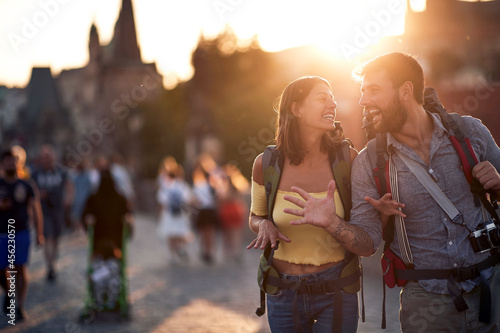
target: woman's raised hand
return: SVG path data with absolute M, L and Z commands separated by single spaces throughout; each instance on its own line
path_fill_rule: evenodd
M 304 200 L 291 196 L 285 196 L 284 199 L 300 207 L 300 209 L 285 208 L 283 212 L 303 218 L 289 222 L 293 225 L 308 224 L 325 228 L 329 226 L 333 220 L 337 217 L 334 195 L 336 189 L 336 185 L 334 179 L 329 183 L 326 197 L 322 199 L 317 199 L 302 189 L 297 187 L 291 187 L 292 191 L 298 193 Z

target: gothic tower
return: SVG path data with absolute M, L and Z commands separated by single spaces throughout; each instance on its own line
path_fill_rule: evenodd
M 102 52 L 102 48 L 100 44 L 99 39 L 98 33 L 95 24 L 92 24 L 90 32 L 89 43 L 89 64 L 96 64 L 100 63 L 101 59 Z
M 133 10 L 131 0 L 123 0 L 120 14 L 115 26 L 114 36 L 110 44 L 111 44 L 113 49 L 112 54 L 112 58 L 114 61 L 132 63 L 136 62 L 141 63 L 141 58 L 140 51 L 137 40 L 136 33 Z

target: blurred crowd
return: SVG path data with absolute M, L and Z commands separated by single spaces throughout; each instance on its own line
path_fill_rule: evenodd
M 16 220 L 17 257 L 15 263 L 20 275 L 17 295 L 12 297 L 8 293 L 8 262 L 2 263 L 0 281 L 5 292 L 4 301 L 4 311 L 8 313 L 10 304 L 16 304 L 16 317 L 21 321 L 26 315 L 23 306 L 27 291 L 27 268 L 31 238 L 35 235 L 37 246 L 43 246 L 46 265 L 46 279 L 53 283 L 57 278 L 57 262 L 60 235 L 70 232 L 88 233 L 92 262 L 114 259 L 121 260 L 125 229 L 128 237 L 133 231 L 133 220 L 137 197 L 131 171 L 124 162 L 123 157 L 116 153 L 110 156 L 95 156 L 92 160 L 84 159 L 75 167 L 69 168 L 59 161 L 53 146 L 46 144 L 41 146 L 34 159 L 28 163 L 26 152 L 21 146 L 15 145 L 2 153 L 0 185 L 0 212 L 5 223 L 1 224 L 2 247 L 7 248 L 9 228 L 6 221 Z M 154 189 L 148 189 L 156 195 L 148 200 L 156 200 L 157 235 L 166 241 L 165 248 L 159 250 L 165 253 L 168 264 L 189 263 L 195 253 L 193 249 L 199 248 L 199 260 L 207 264 L 214 264 L 219 249 L 223 252 L 223 260 L 238 261 L 242 254 L 242 233 L 248 214 L 247 196 L 249 191 L 249 182 L 234 164 L 218 165 L 209 154 L 201 154 L 187 176 L 184 168 L 171 156 L 166 156 L 160 163 Z
M 208 264 L 213 263 L 217 249 L 218 232 L 221 232 L 225 260 L 240 260 L 242 245 L 242 232 L 248 213 L 248 206 L 244 197 L 249 189 L 249 183 L 236 166 L 232 164 L 219 166 L 210 155 L 205 153 L 200 155 L 196 164 L 193 169 L 190 180 L 186 177 L 183 167 L 171 156 L 165 157 L 160 164 L 157 180 L 157 194 L 156 198 L 159 206 L 158 221 L 158 235 L 166 239 L 169 252 L 169 262 L 174 263 L 185 262 L 189 260 L 186 248 L 195 235 L 199 235 L 200 255 L 201 260 Z
M 190 171 L 187 175 L 184 167 L 171 156 L 164 157 L 160 163 L 154 189 L 156 200 L 158 228 L 158 235 L 166 240 L 168 262 L 176 263 L 188 260 L 187 246 L 198 236 L 201 260 L 207 263 L 213 263 L 219 239 L 227 259 L 239 259 L 242 248 L 242 231 L 248 215 L 248 205 L 245 196 L 249 191 L 249 182 L 234 164 L 218 165 L 210 154 L 204 153 L 197 158 L 195 165 L 189 167 Z M 114 192 L 124 198 L 125 205 L 117 219 L 133 220 L 130 216 L 136 208 L 136 192 L 134 188 L 133 173 L 120 154 L 114 152 L 111 156 L 98 155 L 91 158 L 85 158 L 72 168 L 67 167 L 59 160 L 53 147 L 46 143 L 39 150 L 32 161 L 27 162 L 26 151 L 19 145 L 13 146 L 11 150 L 15 156 L 18 178 L 28 181 L 34 190 L 43 222 L 43 233 L 45 237 L 45 257 L 47 264 L 47 280 L 56 280 L 56 262 L 58 250 L 58 240 L 63 231 L 81 232 L 86 230 L 89 223 L 97 223 L 95 214 L 90 214 L 100 200 L 105 202 L 104 208 L 108 211 L 119 204 Z M 101 189 L 110 183 L 115 191 Z M 112 224 L 109 220 L 101 223 Z M 108 231 L 103 234 L 109 234 L 114 231 Z

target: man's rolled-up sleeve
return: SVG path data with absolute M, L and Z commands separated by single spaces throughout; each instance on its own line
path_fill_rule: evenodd
M 380 216 L 377 210 L 370 204 L 364 200 L 365 195 L 376 199 L 380 198 L 372 172 L 368 158 L 368 155 L 366 149 L 362 150 L 353 163 L 351 178 L 352 186 L 352 206 L 350 223 L 358 226 L 367 232 L 370 237 L 372 238 L 374 246 L 374 252 L 377 250 L 382 240 L 382 224 Z

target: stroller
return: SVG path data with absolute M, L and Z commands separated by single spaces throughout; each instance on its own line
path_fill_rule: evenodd
M 130 307 L 127 301 L 126 257 L 127 255 L 127 241 L 132 232 L 131 227 L 128 223 L 124 222 L 121 228 L 122 241 L 120 248 L 108 239 L 96 239 L 95 234 L 95 228 L 94 224 L 89 224 L 87 230 L 89 242 L 87 275 L 87 288 L 84 308 L 80 316 L 80 322 L 86 323 L 90 323 L 102 315 L 107 318 L 112 318 L 113 321 L 130 319 Z

